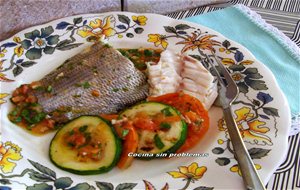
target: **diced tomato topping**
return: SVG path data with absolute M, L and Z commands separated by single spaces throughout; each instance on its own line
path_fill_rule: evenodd
M 39 124 L 38 124 L 34 126 L 31 130 L 33 133 L 38 134 L 42 134 L 48 132 L 50 130 L 47 126 Z
M 26 98 L 25 97 L 21 95 L 17 95 L 17 96 L 11 98 L 13 99 L 11 99 L 13 103 L 17 103 L 16 104 L 21 102 L 25 100 Z
M 45 119 L 44 121 L 46 126 L 51 129 L 54 129 L 55 125 L 55 121 L 51 119 Z
M 21 93 L 20 92 L 18 88 L 17 89 L 13 91 L 12 96 L 13 97 L 17 96 Z
M 28 93 L 29 87 L 29 86 L 25 84 L 26 85 L 22 85 L 20 88 L 22 94 L 26 95 Z
M 81 133 L 74 131 L 75 132 L 71 135 L 67 136 L 66 141 L 68 143 L 72 145 L 76 148 L 77 148 L 85 144 L 86 143 L 86 139 L 83 133 Z
M 29 95 L 26 99 L 25 102 L 30 103 L 36 103 L 37 102 L 37 98 L 33 95 Z
M 155 131 L 153 130 L 158 130 L 159 128 L 159 126 L 144 112 L 140 112 L 136 114 L 134 119 L 133 120 L 133 126 L 137 128 L 148 130 Z
M 81 148 L 80 148 L 79 152 L 81 153 L 85 153 L 83 152 L 87 153 L 96 154 L 100 152 L 100 148 L 99 147 L 95 147 L 91 145 L 86 145 L 88 146 L 85 146 Z
M 78 147 L 82 145 L 86 142 L 86 138 L 82 135 L 77 135 L 75 138 L 75 147 Z
M 160 125 L 162 123 L 166 123 L 164 122 L 168 123 L 177 122 L 181 120 L 180 116 L 177 115 L 173 116 L 166 116 L 162 113 L 158 113 L 160 114 L 156 114 L 153 118 L 154 119 L 152 119 L 154 123 L 157 123 L 155 124 Z
M 78 152 L 78 156 L 80 160 L 80 161 L 84 162 L 88 160 L 89 159 L 93 159 L 91 160 L 97 161 L 101 159 L 101 148 L 97 146 L 98 147 L 96 147 L 92 145 L 86 145 L 86 146 L 79 148 Z

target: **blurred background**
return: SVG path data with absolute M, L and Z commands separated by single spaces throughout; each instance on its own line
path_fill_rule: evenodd
M 121 11 L 122 5 L 125 10 L 132 12 L 136 12 L 165 14 L 181 10 L 184 10 L 205 5 L 215 5 L 221 3 L 227 2 L 230 0 L 0 0 L 0 41 L 10 37 L 25 28 L 36 25 L 45 23 L 50 21 L 68 16 L 87 13 L 98 13 L 112 11 Z

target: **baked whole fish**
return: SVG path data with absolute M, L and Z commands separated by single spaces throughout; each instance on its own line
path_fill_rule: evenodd
M 106 44 L 100 43 L 96 43 L 82 52 L 67 60 L 58 68 L 39 81 L 42 90 L 34 90 L 34 94 L 37 98 L 39 103 L 47 114 L 60 112 L 53 119 L 59 122 L 75 118 L 81 115 L 97 115 L 101 113 L 107 114 L 110 113 L 115 113 L 126 107 L 146 98 L 148 94 L 148 87 L 147 80 L 143 73 L 135 68 L 133 63 L 128 59 L 120 54 L 118 51 Z

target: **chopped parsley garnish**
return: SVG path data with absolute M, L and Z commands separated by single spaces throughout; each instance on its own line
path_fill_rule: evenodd
M 89 141 L 90 143 L 90 141 L 92 137 L 91 138 L 91 133 L 89 132 L 84 132 L 84 135 L 86 139 L 87 144 Z
M 91 87 L 91 84 L 90 83 L 86 81 L 87 82 L 85 82 L 81 84 L 79 83 L 75 84 L 76 87 L 84 87 L 82 88 L 87 89 Z
M 51 93 L 53 89 L 54 88 L 50 85 L 49 85 L 46 90 L 47 92 Z
M 169 109 L 168 107 L 163 109 L 162 108 L 161 113 L 162 113 L 166 116 L 173 116 L 173 115 Z
M 120 53 L 124 56 L 128 58 L 129 57 L 128 53 L 124 50 L 118 49 Z
M 35 107 L 40 105 L 37 103 L 31 103 L 30 106 Z
M 34 90 L 39 91 L 44 91 L 45 89 L 45 87 L 41 86 L 37 86 L 39 87 L 34 88 Z
M 68 132 L 70 133 L 69 134 L 70 136 L 74 134 L 75 132 L 76 131 L 72 130 Z
M 128 129 L 124 129 L 122 132 L 122 137 L 128 136 L 126 135 L 130 132 L 129 131 Z
M 138 53 L 138 49 L 129 49 L 128 52 L 131 53 Z
M 113 92 L 118 92 L 120 90 L 116 88 L 115 89 L 114 87 Z
M 109 48 L 113 46 L 110 46 L 110 45 L 106 43 L 104 46 L 104 47 Z
M 171 127 L 172 126 L 168 123 L 163 122 L 161 123 L 160 124 L 160 129 L 170 129 Z
M 24 117 L 29 117 L 30 113 L 29 110 L 25 109 L 21 112 L 21 115 Z
M 124 54 L 127 52 L 121 49 L 118 49 L 119 52 L 124 56 Z
M 164 143 L 163 143 L 157 133 L 154 137 L 154 142 L 157 148 L 161 149 L 165 146 Z
M 148 56 L 149 57 L 153 55 L 153 52 L 151 50 L 145 49 L 144 52 L 145 56 Z
M 13 110 L 10 114 L 10 115 L 15 116 L 18 114 L 17 110 Z
M 21 117 L 17 117 L 13 122 L 18 123 L 22 121 L 22 118 Z
M 32 110 L 24 109 L 21 113 L 22 118 L 24 118 L 28 123 L 33 124 L 38 123 L 43 120 L 46 116 L 47 115 L 43 112 L 38 112 L 34 110 Z
M 91 85 L 90 86 L 89 82 L 84 82 L 82 85 L 84 89 L 86 89 L 90 87 Z
M 72 142 L 67 142 L 67 145 L 70 147 L 74 147 L 76 145 Z
M 82 126 L 79 128 L 80 133 L 81 132 L 85 132 L 87 130 L 88 126 L 86 125 Z

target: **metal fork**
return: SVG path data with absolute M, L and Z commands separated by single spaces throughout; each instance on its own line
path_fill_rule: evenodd
M 228 131 L 233 147 L 235 153 L 235 157 L 238 163 L 244 182 L 245 186 L 247 190 L 266 190 L 258 174 L 249 154 L 245 146 L 234 118 L 231 107 L 232 102 L 237 98 L 239 91 L 237 86 L 227 70 L 214 53 L 212 51 L 212 56 L 218 64 L 222 73 L 226 80 L 226 84 L 222 79 L 220 74 L 213 63 L 210 58 L 206 54 L 206 57 L 213 70 L 215 71 L 217 80 L 218 80 L 219 86 L 218 90 L 220 98 L 220 102 L 223 108 L 224 119 L 227 127 Z

